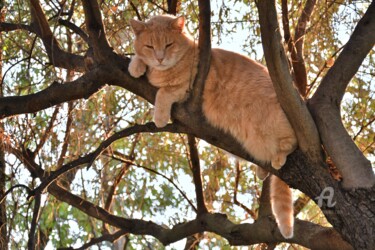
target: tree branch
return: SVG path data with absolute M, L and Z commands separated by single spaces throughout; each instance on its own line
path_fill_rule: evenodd
M 167 1 L 168 9 L 168 14 L 175 15 L 179 12 L 180 2 L 177 0 L 169 0 Z
M 71 82 L 61 83 L 55 81 L 47 88 L 37 93 L 24 96 L 16 96 L 0 98 L 0 118 L 4 118 L 12 115 L 29 113 L 33 113 L 64 102 L 82 98 L 87 98 L 99 90 L 105 83 L 107 79 L 105 76 L 104 70 L 96 69 Z
M 40 213 L 41 197 L 41 195 L 40 194 L 35 196 L 34 205 L 33 215 L 30 228 L 29 234 L 28 245 L 28 249 L 30 250 L 34 250 L 35 248 L 35 240 L 36 236 L 35 234 Z
M 334 64 L 327 73 L 310 102 L 309 106 L 319 130 L 325 148 L 331 158 L 343 176 L 343 184 L 344 188 L 351 188 L 362 187 L 367 188 L 375 185 L 375 176 L 370 163 L 358 148 L 348 134 L 341 121 L 340 104 L 346 89 L 352 78 L 375 43 L 375 2 L 373 1 L 364 15 L 357 25 L 352 35 Z
M 201 115 L 203 115 L 202 110 L 203 96 L 203 92 L 206 79 L 209 71 L 211 58 L 211 14 L 210 1 L 203 0 L 199 0 L 199 35 L 198 46 L 199 52 L 198 69 L 197 74 L 194 81 L 192 91 L 190 95 L 190 106 L 193 112 L 197 112 Z
M 96 245 L 99 243 L 104 242 L 102 241 L 114 242 L 119 238 L 128 233 L 124 230 L 120 229 L 121 230 L 117 230 L 115 233 L 109 234 L 105 234 L 97 238 L 94 238 L 90 239 L 90 241 L 82 245 L 81 247 L 77 248 L 67 247 L 69 248 L 59 248 L 56 250 L 83 250 L 88 249 L 92 246 Z
M 106 63 L 112 55 L 112 49 L 109 44 L 107 40 L 105 30 L 101 16 L 100 9 L 97 0 L 82 0 L 83 10 L 84 8 L 86 26 L 88 31 L 90 43 L 94 50 L 94 57 L 98 59 L 101 63 Z
M 77 71 L 84 71 L 84 65 L 83 56 L 76 55 L 72 54 L 66 52 L 61 49 L 49 26 L 48 22 L 40 4 L 38 0 L 30 0 L 32 23 L 31 21 L 31 26 L 37 35 L 37 36 L 41 38 L 46 49 L 49 58 L 52 64 L 57 67 L 62 67 L 68 69 L 73 69 Z
M 307 0 L 304 8 L 298 21 L 295 32 L 294 39 L 294 44 L 295 50 L 291 53 L 292 59 L 292 63 L 295 75 L 296 80 L 296 84 L 298 88 L 301 95 L 306 97 L 307 83 L 307 74 L 303 55 L 304 37 L 306 33 L 307 25 L 309 21 L 315 6 L 316 0 Z
M 6 31 L 4 32 L 6 32 L 18 30 L 24 30 L 35 33 L 35 30 L 29 25 L 21 24 L 17 24 L 4 22 L 0 22 L 0 32 Z
M 58 20 L 59 24 L 60 24 L 68 28 L 78 35 L 89 45 L 91 45 L 90 42 L 88 35 L 79 27 L 73 23 L 67 20 L 61 19 Z
M 167 131 L 180 132 L 184 132 L 184 127 L 174 124 L 168 125 L 162 128 L 158 128 L 152 123 L 148 123 L 143 125 L 136 125 L 122 130 L 114 134 L 100 144 L 98 148 L 94 151 L 84 156 L 70 162 L 64 165 L 56 171 L 52 171 L 43 175 L 42 183 L 29 194 L 29 196 L 33 196 L 41 193 L 53 182 L 60 176 L 65 173 L 81 165 L 86 164 L 90 167 L 97 157 L 109 146 L 115 141 L 122 138 L 127 137 L 134 134 L 144 132 L 163 132 Z
M 194 136 L 188 134 L 188 141 L 190 156 L 190 163 L 193 174 L 193 178 L 195 186 L 196 197 L 197 201 L 197 216 L 201 216 L 200 215 L 208 212 L 207 208 L 205 204 L 203 190 L 203 186 L 201 176 L 201 171 L 200 167 L 199 156 L 197 148 L 196 141 Z
M 231 245 L 247 245 L 265 242 L 276 242 L 285 241 L 276 229 L 277 226 L 275 222 L 267 217 L 260 220 L 253 224 L 234 224 L 224 215 L 207 213 L 203 214 L 197 219 L 177 225 L 170 229 L 164 228 L 150 221 L 146 221 L 133 219 L 127 219 L 112 215 L 100 207 L 93 204 L 67 191 L 54 183 L 47 190 L 58 199 L 71 205 L 91 216 L 121 229 L 125 232 L 137 235 L 152 235 L 165 245 L 178 241 L 194 234 L 206 231 L 213 232 L 226 238 Z M 296 220 L 295 231 L 295 237 L 286 242 L 295 243 L 314 249 L 323 249 L 327 250 L 332 249 L 352 249 L 350 245 L 342 239 L 340 235 L 331 228 L 327 228 L 307 222 Z
M 278 99 L 288 118 L 298 138 L 299 146 L 303 152 L 307 154 L 312 161 L 318 162 L 322 160 L 319 135 L 312 118 L 305 104 L 293 86 L 284 49 L 281 43 L 281 35 L 280 35 L 275 4 L 275 0 L 259 0 L 257 5 L 259 13 L 262 41 L 263 47 L 268 69 L 277 95 Z

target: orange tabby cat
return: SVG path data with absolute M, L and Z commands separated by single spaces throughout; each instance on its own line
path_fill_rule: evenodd
M 212 49 L 212 55 L 210 68 L 205 85 L 203 96 L 203 111 L 209 123 L 232 134 L 254 158 L 263 162 L 270 162 L 275 169 L 279 169 L 284 165 L 287 155 L 296 149 L 297 141 L 295 135 L 279 103 L 267 70 L 264 66 L 244 56 L 231 52 L 219 49 Z M 159 88 L 155 101 L 154 121 L 157 127 L 163 127 L 168 123 L 173 103 L 185 100 L 192 86 L 196 73 L 198 61 L 198 53 L 197 44 L 186 32 L 183 17 L 175 17 L 167 15 L 153 17 L 147 22 L 132 20 L 131 24 L 136 36 L 134 43 L 135 51 L 136 52 L 129 65 L 129 73 L 134 77 L 141 77 L 145 72 L 151 84 Z M 287 185 L 276 177 L 272 177 L 271 184 L 271 199 L 272 209 L 282 235 L 286 238 L 293 238 L 293 227 L 294 221 L 291 194 Z

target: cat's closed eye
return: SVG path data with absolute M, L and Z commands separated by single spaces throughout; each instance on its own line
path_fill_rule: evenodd
M 150 49 L 154 49 L 155 48 L 151 45 L 146 45 L 144 46 Z
M 167 48 L 168 48 L 172 46 L 173 44 L 173 42 L 168 44 L 164 47 Z

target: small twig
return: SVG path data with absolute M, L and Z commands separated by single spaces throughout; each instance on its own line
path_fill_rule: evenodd
M 161 173 L 153 169 L 149 168 L 145 166 L 140 165 L 130 160 L 123 157 L 118 154 L 115 157 L 113 154 L 112 158 L 116 160 L 118 160 L 126 164 L 128 164 L 137 167 L 142 168 L 148 171 L 160 176 L 164 178 L 176 188 L 179 192 L 186 200 L 194 210 L 195 211 L 197 212 L 198 210 L 193 203 L 181 189 L 174 183 L 172 179 Z
M 115 141 L 122 138 L 127 137 L 136 133 L 149 132 L 184 132 L 184 128 L 182 126 L 175 124 L 170 124 L 165 127 L 161 128 L 157 128 L 154 123 L 145 123 L 147 124 L 140 125 L 138 124 L 131 127 L 125 129 L 112 135 L 106 140 L 102 142 L 96 150 L 90 153 L 83 157 L 81 157 L 66 164 L 57 170 L 52 172 L 46 177 L 45 177 L 40 185 L 36 188 L 30 192 L 29 197 L 42 193 L 46 188 L 60 176 L 65 173 L 81 165 L 86 164 L 89 168 L 92 164 L 103 151 Z
M 22 184 L 18 184 L 11 187 L 11 188 L 4 193 L 5 194 L 1 196 L 0 200 L 0 204 L 5 200 L 6 196 L 10 193 L 16 188 L 22 188 L 26 189 L 29 194 L 32 190 L 27 186 Z
M 69 248 L 58 248 L 58 250 L 83 250 L 88 249 L 92 246 L 102 242 L 104 241 L 113 242 L 115 241 L 122 236 L 126 234 L 127 234 L 127 230 L 119 230 L 112 234 L 105 234 L 97 238 L 93 238 L 88 242 L 82 245 L 81 247 L 77 248 L 67 247 Z
M 237 205 L 243 209 L 254 219 L 258 218 L 257 217 L 257 215 L 249 208 L 240 202 L 238 201 L 237 196 L 238 189 L 241 172 L 239 160 L 238 162 L 237 160 L 236 165 L 236 171 L 235 184 L 233 198 L 233 202 L 236 206 Z
M 132 8 L 136 14 L 139 21 L 142 21 L 142 18 L 137 8 L 132 1 L 129 1 L 130 4 Z
M 59 18 L 58 23 L 66 27 L 71 30 L 75 33 L 79 35 L 86 43 L 90 45 L 90 41 L 88 35 L 79 27 L 73 23 L 67 20 L 61 19 L 60 20 Z

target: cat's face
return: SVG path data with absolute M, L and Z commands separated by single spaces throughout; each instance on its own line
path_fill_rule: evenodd
M 150 67 L 159 70 L 165 70 L 174 66 L 182 57 L 188 48 L 189 38 L 185 35 L 184 26 L 184 17 L 160 16 L 155 16 L 147 22 L 142 22 L 135 20 L 131 20 L 131 26 L 136 36 L 134 43 L 136 54 Z

